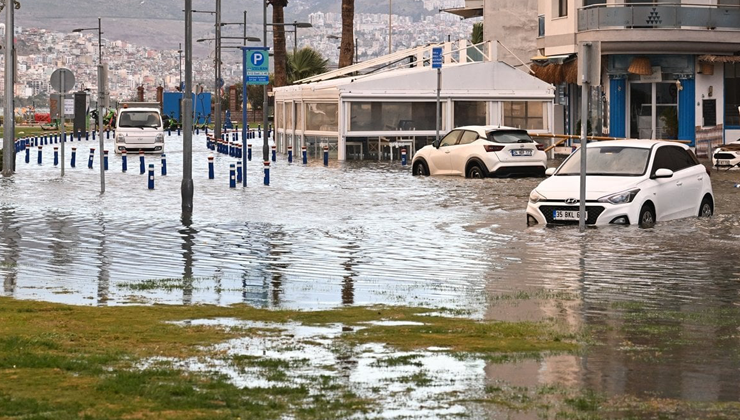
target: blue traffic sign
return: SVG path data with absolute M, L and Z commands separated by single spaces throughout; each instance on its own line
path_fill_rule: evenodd
M 243 47 L 244 55 L 244 81 L 246 84 L 261 85 L 265 85 L 269 83 L 269 49 L 265 47 Z
M 442 48 L 440 47 L 434 47 L 432 50 L 432 68 L 441 68 L 442 66 L 443 61 L 442 54 Z

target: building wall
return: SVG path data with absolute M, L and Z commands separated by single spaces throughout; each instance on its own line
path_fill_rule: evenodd
M 538 0 L 485 0 L 484 9 L 484 39 L 490 41 L 497 47 L 496 40 L 498 40 L 524 62 L 528 63 L 531 57 L 537 55 L 536 41 L 538 25 Z M 502 47 L 498 46 L 498 59 L 514 66 L 521 66 L 520 62 Z
M 713 75 L 708 75 L 696 73 L 696 118 L 695 127 L 703 127 L 702 99 L 716 99 L 717 113 L 717 124 L 723 124 L 725 103 L 724 100 L 724 65 L 720 63 L 714 65 L 714 71 Z M 696 64 L 697 71 L 700 67 L 698 61 Z M 712 91 L 712 97 L 709 96 L 710 86 Z

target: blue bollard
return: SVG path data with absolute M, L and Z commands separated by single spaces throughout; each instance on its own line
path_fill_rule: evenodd
M 90 138 L 90 133 L 91 132 L 87 131 L 85 133 L 85 139 L 87 142 Z
M 38 165 L 42 165 L 42 147 L 40 144 L 38 147 L 38 156 L 37 161 Z
M 109 167 L 109 156 L 108 158 L 109 151 L 107 150 L 105 150 L 103 151 L 104 155 L 104 171 L 107 171 Z
M 236 182 L 238 183 L 242 183 L 243 170 L 242 169 L 242 163 L 240 159 L 236 164 Z
M 110 129 L 106 130 L 106 139 L 110 139 L 110 130 L 108 130 Z
M 27 165 L 30 161 L 30 145 L 28 142 L 25 147 L 26 152 L 25 153 L 25 162 Z
M 227 142 L 228 148 L 228 153 L 230 157 L 235 157 L 235 152 L 234 143 L 232 142 Z
M 167 132 L 168 134 L 168 136 L 171 136 L 172 135 L 171 130 L 171 128 L 168 128 Z
M 96 131 L 93 131 L 92 134 L 92 139 L 95 140 L 96 140 Z
M 407 152 L 405 148 L 403 149 L 401 149 L 401 162 L 402 166 L 406 166 L 407 164 Z
M 212 180 L 215 176 L 214 171 L 214 156 L 209 154 L 208 159 L 208 178 Z
M 307 150 L 306 146 L 302 146 L 302 161 L 305 166 L 307 163 Z
M 252 146 L 253 145 L 249 144 L 247 146 L 247 160 L 250 161 L 252 160 Z
M 76 147 L 72 147 L 71 156 L 70 166 L 73 168 L 77 167 L 76 166 Z
M 329 150 L 328 146 L 324 146 L 323 149 L 323 156 L 324 166 L 328 166 L 329 158 Z
M 238 131 L 234 133 L 234 140 L 238 142 L 239 140 L 239 135 Z
M 122 172 L 127 172 L 127 154 L 126 150 L 122 150 L 121 152 L 122 160 Z
M 59 154 L 58 147 L 55 146 L 54 149 L 54 165 L 55 167 L 58 166 L 59 162 Z
M 258 124 L 257 131 L 258 134 L 259 132 L 259 137 L 262 138 L 262 132 L 261 125 Z
M 145 172 L 145 162 L 144 153 L 141 149 L 139 152 L 140 168 L 140 174 L 144 174 Z
M 272 151 L 272 162 L 276 162 L 276 146 L 273 146 L 271 147 Z
M 93 165 L 94 153 L 95 149 L 94 148 L 90 148 L 90 152 L 89 156 L 88 167 L 89 169 L 93 169 Z
M 270 163 L 269 161 L 265 161 L 264 164 L 264 185 L 269 186 L 270 180 L 270 175 L 269 177 L 270 171 L 270 166 L 269 168 Z
M 153 191 L 154 187 L 154 164 L 149 164 L 148 184 L 148 189 Z
M 205 135 L 208 135 L 208 127 L 205 127 L 204 130 Z
M 161 175 L 166 177 L 167 173 L 166 158 L 166 154 L 163 153 L 161 156 Z
M 177 135 L 180 136 L 181 134 L 181 130 L 178 126 L 177 131 Z
M 73 142 L 74 140 L 74 133 L 70 133 L 70 140 L 68 141 Z
M 81 132 L 78 131 L 77 134 L 77 140 L 80 141 L 81 141 Z
M 234 188 L 237 186 L 236 185 L 235 164 L 231 162 L 230 167 L 229 184 L 230 188 Z
M 196 135 L 199 135 L 199 129 L 200 128 L 196 127 Z
M 288 146 L 288 163 L 292 163 L 293 161 L 293 153 L 292 146 Z
M 241 144 L 237 143 L 236 146 L 236 157 L 240 159 L 242 159 L 243 153 Z

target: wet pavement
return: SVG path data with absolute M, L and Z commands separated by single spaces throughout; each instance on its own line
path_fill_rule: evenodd
M 479 318 L 509 320 L 553 319 L 593 335 L 595 341 L 582 355 L 562 355 L 502 364 L 460 362 L 468 374 L 451 373 L 462 380 L 475 375 L 478 384 L 501 381 L 528 388 L 553 383 L 599 391 L 609 395 L 630 395 L 698 401 L 740 401 L 740 270 L 737 263 L 740 257 L 740 172 L 712 172 L 717 215 L 704 221 L 696 218 L 660 223 L 653 229 L 618 227 L 590 229 L 526 227 L 524 211 L 529 193 L 541 179 L 412 178 L 409 168 L 394 162 L 333 162 L 327 169 L 318 161 L 288 164 L 284 155 L 272 166 L 270 187 L 263 186 L 260 159 L 249 162 L 247 188 L 230 189 L 227 168 L 236 159 L 217 156 L 215 180 L 207 180 L 205 139 L 194 138 L 195 211 L 191 220 L 183 221 L 180 214 L 181 140 L 167 136 L 168 177 L 159 176 L 159 157 L 146 156 L 156 164 L 156 190 L 148 191 L 146 176 L 138 174 L 138 156 L 129 156 L 129 173 L 120 173 L 120 157 L 111 154 L 106 193 L 101 196 L 96 157 L 94 171 L 86 168 L 89 142 L 76 143 L 78 165 L 62 179 L 51 163 L 51 146 L 44 147 L 44 166 L 37 166 L 35 150 L 28 165 L 19 154 L 16 177 L 0 180 L 0 274 L 3 296 L 87 305 L 233 303 L 244 302 L 257 307 L 311 309 L 349 305 L 398 304 L 462 309 Z

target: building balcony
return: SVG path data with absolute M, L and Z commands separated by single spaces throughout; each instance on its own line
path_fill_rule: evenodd
M 604 4 L 585 7 L 578 10 L 578 31 L 602 30 L 607 29 L 660 29 L 715 30 L 740 30 L 740 7 L 723 5 L 693 5 L 671 4 L 647 5 Z

